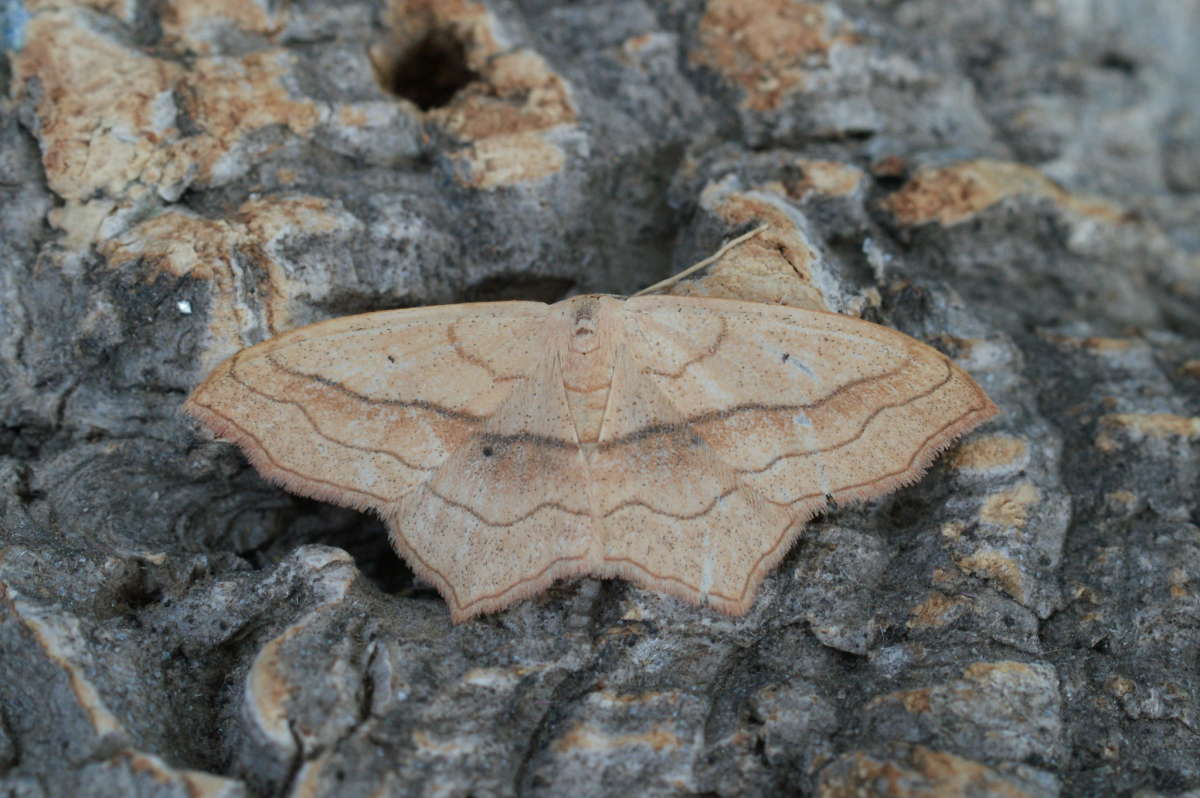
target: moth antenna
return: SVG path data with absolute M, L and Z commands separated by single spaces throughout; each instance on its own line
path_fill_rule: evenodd
M 764 224 L 732 240 L 725 244 L 713 254 L 676 274 L 637 292 L 631 295 L 636 297 L 644 294 L 669 288 L 688 276 L 712 264 L 720 259 L 731 250 L 768 229 L 769 225 Z

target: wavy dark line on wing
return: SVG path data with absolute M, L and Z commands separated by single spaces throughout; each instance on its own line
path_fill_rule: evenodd
M 565 383 L 565 380 L 562 385 L 566 391 L 577 394 L 588 394 L 607 389 L 611 387 L 611 381 L 598 386 L 589 388 L 579 388 Z
M 707 506 L 697 512 L 688 514 L 679 514 L 657 509 L 641 499 L 632 499 L 624 501 L 604 513 L 604 518 L 608 518 L 619 511 L 628 507 L 641 506 L 657 515 L 684 521 L 697 519 L 706 515 L 722 500 L 744 488 L 750 490 L 749 486 L 737 485 L 716 496 Z
M 411 408 L 428 411 L 448 419 L 475 425 L 485 422 L 491 416 L 483 416 L 452 410 L 424 400 L 373 399 L 350 389 L 334 381 L 315 374 L 310 374 L 281 365 L 270 359 L 269 354 L 266 359 L 274 367 L 292 376 L 314 380 L 369 405 Z M 513 434 L 481 433 L 487 440 L 494 443 L 529 442 L 554 448 L 575 447 L 574 441 L 522 432 Z M 254 391 L 260 395 L 273 401 L 290 402 L 259 391 Z M 524 379 L 524 377 L 517 377 L 513 379 Z M 240 384 L 246 384 L 239 379 Z
M 481 602 L 498 598 L 526 584 L 540 580 L 547 572 L 564 562 L 571 562 L 585 559 L 587 555 L 574 555 L 557 557 L 534 574 L 523 577 L 498 590 L 491 593 L 479 595 L 466 604 L 459 603 L 457 593 L 451 585 L 450 589 L 455 599 L 455 603 L 460 610 L 466 610 Z M 426 565 L 432 571 L 442 578 L 443 582 L 449 586 L 448 580 L 438 570 Z
M 675 379 L 681 376 L 692 366 L 715 355 L 723 343 L 727 333 L 727 326 L 725 320 L 722 316 L 717 316 L 722 328 L 713 342 L 705 351 L 689 360 L 681 366 L 677 372 L 660 371 L 652 368 L 644 368 L 642 372 Z M 644 333 L 639 324 L 639 330 L 644 338 Z
M 902 372 L 904 367 L 899 367 L 876 376 L 866 377 L 846 383 L 820 399 L 808 403 L 775 405 L 760 403 L 750 403 L 711 411 L 673 423 L 649 425 L 620 437 L 599 443 L 601 450 L 612 448 L 652 436 L 677 432 L 689 426 L 727 419 L 746 412 L 786 412 L 809 411 L 818 409 L 841 394 L 865 383 L 889 378 Z
M 674 582 L 687 588 L 698 595 L 705 595 L 733 602 L 740 601 L 742 597 L 733 597 L 717 591 L 708 591 L 706 595 L 698 587 L 683 579 L 675 576 L 655 572 L 632 558 L 626 557 L 616 557 L 604 556 L 603 562 L 616 563 L 621 562 L 629 564 L 656 580 Z
M 858 483 L 831 488 L 831 495 L 864 487 L 901 475 L 912 470 L 913 464 L 926 452 L 929 442 L 936 438 L 946 430 L 960 423 L 964 419 L 986 409 L 987 405 L 974 406 L 968 411 L 948 422 L 922 441 L 904 467 L 881 475 L 875 478 Z M 770 502 L 779 506 L 790 506 L 802 501 L 824 495 L 823 493 L 814 493 L 801 496 L 789 502 Z M 946 440 L 947 446 L 953 440 Z
M 524 375 L 501 375 L 485 360 L 464 350 L 457 335 L 456 328 L 461 319 L 457 319 L 446 327 L 447 340 L 453 349 L 456 355 L 466 362 L 485 371 L 494 382 L 504 382 L 519 379 L 524 379 Z
M 258 452 L 277 470 L 292 475 L 296 480 L 330 486 L 336 490 L 370 497 L 383 506 L 396 500 L 359 488 L 312 476 L 283 465 L 272 455 L 259 437 L 211 405 L 192 399 L 192 403 L 224 421 L 229 428 L 236 430 L 242 439 L 252 441 Z M 237 441 L 238 445 L 244 447 L 242 441 Z M 218 433 L 224 435 L 225 430 Z
M 487 443 L 502 445 L 517 443 L 529 443 L 549 448 L 560 449 L 578 450 L 579 446 L 573 441 L 566 439 L 534 434 L 526 432 L 508 434 L 487 432 L 477 433 L 477 438 Z
M 555 509 L 570 515 L 590 517 L 590 510 L 573 510 L 557 502 L 549 501 L 542 501 L 524 514 L 509 521 L 501 521 L 490 519 L 469 505 L 450 498 L 444 495 L 427 485 L 424 489 L 444 503 L 462 510 L 488 526 L 503 528 L 511 527 L 534 516 L 545 509 Z
M 886 410 L 902 407 L 918 400 L 929 396 L 946 386 L 953 378 L 953 372 L 948 363 L 944 362 L 947 369 L 947 374 L 940 382 L 932 387 L 901 402 L 881 405 L 865 418 L 856 432 L 851 436 L 837 443 L 821 448 L 796 452 L 785 452 L 777 456 L 761 467 L 749 469 L 734 469 L 738 474 L 757 474 L 764 473 L 781 460 L 827 453 L 843 447 L 860 439 L 868 427 L 879 414 Z
M 310 414 L 303 404 L 296 400 L 281 399 L 256 388 L 236 374 L 236 361 L 231 367 L 229 374 L 231 379 L 248 391 L 264 398 L 272 403 L 290 405 L 298 409 L 317 435 L 330 442 L 349 449 L 370 454 L 378 454 L 392 459 L 411 470 L 428 472 L 436 470 L 439 466 L 424 466 L 411 463 L 401 455 L 389 450 L 357 445 L 328 434 Z M 267 362 L 274 367 L 278 365 L 268 358 Z
M 294 377 L 311 380 L 342 393 L 366 404 L 378 406 L 409 407 L 425 410 L 450 419 L 470 423 L 479 423 L 488 417 L 450 409 L 426 400 L 408 400 L 371 397 L 348 388 L 340 383 L 318 374 L 309 373 L 280 364 L 274 360 L 270 353 L 263 357 L 275 368 Z

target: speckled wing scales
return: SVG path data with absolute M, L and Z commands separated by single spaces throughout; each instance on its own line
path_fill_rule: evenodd
M 997 411 L 981 389 L 943 354 L 894 330 L 845 316 L 756 303 L 649 295 L 626 302 L 625 344 L 644 393 L 656 392 L 675 412 L 674 426 L 701 439 L 708 471 L 725 475 L 718 488 L 753 510 L 764 521 L 756 525 L 745 520 L 720 523 L 722 560 L 715 570 L 731 583 L 741 582 L 743 592 L 716 600 L 727 611 L 744 612 L 762 578 L 788 550 L 802 523 L 833 500 L 843 503 L 875 497 L 918 479 L 939 451 Z M 681 467 L 678 478 L 690 489 L 716 493 L 718 489 L 695 483 L 695 469 Z M 702 570 L 681 579 L 695 588 L 704 580 Z M 776 518 L 781 510 L 793 521 L 782 531 Z

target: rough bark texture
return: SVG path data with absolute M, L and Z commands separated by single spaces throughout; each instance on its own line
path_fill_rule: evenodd
M 1200 4 L 1070 0 L 808 4 L 791 0 L 299 2 L 14 0 L 0 6 L 0 349 L 0 795 L 459 795 L 1182 795 L 1200 785 Z M 500 614 L 451 627 L 444 602 L 410 577 L 371 518 L 294 498 L 262 482 L 230 446 L 205 438 L 177 414 L 185 394 L 225 355 L 280 331 L 337 314 L 446 301 L 633 291 L 705 255 L 726 237 L 765 220 L 775 236 L 740 273 L 712 273 L 684 291 L 729 290 L 852 313 L 902 329 L 956 356 L 1002 408 L 1002 414 L 947 454 L 921 484 L 815 521 L 743 619 L 727 619 L 618 582 L 573 581 Z

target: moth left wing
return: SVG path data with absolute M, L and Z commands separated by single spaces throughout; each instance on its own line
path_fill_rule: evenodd
M 238 443 L 261 474 L 298 493 L 358 509 L 388 507 L 431 477 L 455 450 L 472 437 L 512 391 L 532 374 L 545 355 L 544 329 L 549 306 L 538 302 L 499 302 L 440 306 L 380 312 L 340 318 L 304 327 L 244 350 L 225 361 L 192 394 L 183 408 L 219 435 Z

